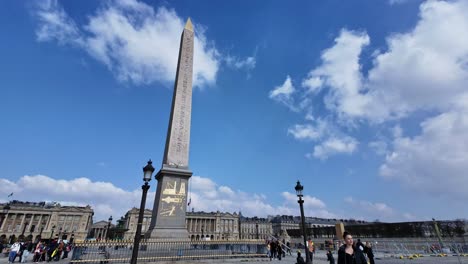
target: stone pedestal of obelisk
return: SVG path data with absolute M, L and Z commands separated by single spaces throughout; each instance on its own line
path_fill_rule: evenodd
M 192 86 L 194 36 L 193 27 L 189 18 L 182 33 L 173 97 L 172 106 L 166 143 L 162 167 L 156 176 L 158 182 L 153 211 L 152 220 L 149 229 L 146 234 L 146 238 L 167 239 L 188 239 L 189 235 L 186 226 L 186 213 L 188 181 L 192 174 L 188 167 L 191 116 Z

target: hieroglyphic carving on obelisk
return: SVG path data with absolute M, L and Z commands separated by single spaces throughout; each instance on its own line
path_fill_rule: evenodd
M 181 39 L 171 112 L 162 167 L 156 176 L 158 182 L 153 211 L 152 221 L 146 236 L 150 238 L 177 239 L 188 239 L 188 233 L 185 224 L 186 212 L 188 181 L 192 174 L 188 167 L 191 117 L 192 93 L 193 60 L 194 40 L 194 35 L 193 26 L 190 19 L 188 19 L 182 34 Z
M 193 60 L 194 38 L 193 26 L 189 18 L 183 31 L 182 36 L 175 83 L 171 115 L 169 125 L 164 155 L 163 164 L 173 167 L 182 168 L 188 168 L 189 154 L 190 132 L 192 93 Z

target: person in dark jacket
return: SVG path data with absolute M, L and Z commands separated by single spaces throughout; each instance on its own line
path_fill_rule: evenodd
M 274 241 L 271 241 L 270 244 L 270 248 L 271 252 L 270 257 L 270 262 L 271 260 L 276 258 L 276 251 L 277 253 L 276 245 Z
M 277 241 L 276 244 L 277 254 L 278 260 L 281 260 L 282 259 L 283 251 L 282 247 L 279 241 Z
M 306 264 L 302 256 L 301 257 L 301 253 L 299 250 L 297 253 L 297 257 L 296 262 L 297 260 L 296 264 Z
M 338 251 L 338 264 L 367 264 L 367 262 L 363 252 L 357 247 L 353 247 L 353 239 L 351 234 L 347 232 L 344 232 L 343 236 L 345 244 L 340 247 Z
M 327 255 L 327 261 L 329 261 L 329 264 L 335 264 L 335 262 L 332 251 L 330 250 L 328 250 Z
M 358 239 L 356 245 L 356 247 L 360 248 L 361 251 L 364 251 L 365 247 L 363 243 L 362 243 L 360 239 Z
M 370 264 L 375 264 L 373 251 L 372 248 L 372 244 L 368 242 L 366 242 L 366 253 L 369 260 Z

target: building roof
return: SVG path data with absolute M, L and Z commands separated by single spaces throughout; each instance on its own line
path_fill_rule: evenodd
M 14 200 L 7 203 L 2 203 L 1 202 L 0 207 L 4 207 L 8 204 L 10 206 L 10 210 L 19 209 L 36 210 L 34 209 L 40 210 L 63 211 L 67 211 L 88 212 L 93 213 L 93 211 L 90 205 L 82 206 L 62 206 L 60 203 L 56 202 L 47 202 L 43 201 L 39 202 L 34 202 Z

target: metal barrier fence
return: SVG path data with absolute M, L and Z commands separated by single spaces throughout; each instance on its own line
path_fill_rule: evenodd
M 445 247 L 451 251 L 449 252 L 443 252 L 441 247 L 438 241 L 436 240 L 417 241 L 411 242 L 402 242 L 397 240 L 391 241 L 379 241 L 376 245 L 376 243 L 373 244 L 373 248 L 374 252 L 377 252 L 390 255 L 399 256 L 404 255 L 402 256 L 418 254 L 427 255 L 435 255 L 443 253 L 447 253 L 457 255 L 463 255 L 468 253 L 468 246 L 463 243 L 456 242 L 452 241 L 448 241 L 444 242 Z
M 172 241 L 150 240 L 141 240 L 138 255 L 138 261 L 142 262 L 184 260 L 207 259 L 220 259 L 246 257 L 258 258 L 267 256 L 267 248 L 265 242 L 261 240 L 215 241 Z M 131 258 L 132 253 L 133 241 L 115 241 L 95 242 L 88 241 L 84 242 L 76 243 L 72 254 L 71 263 L 129 263 Z

